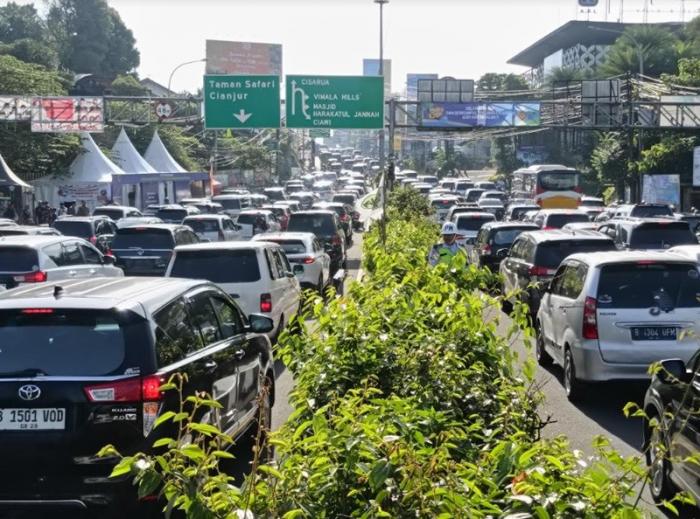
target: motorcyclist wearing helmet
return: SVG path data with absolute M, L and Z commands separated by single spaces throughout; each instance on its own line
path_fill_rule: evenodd
M 453 258 L 459 254 L 467 255 L 465 249 L 455 241 L 457 232 L 456 225 L 452 222 L 445 222 L 442 227 L 441 234 L 444 242 L 434 245 L 431 249 L 428 256 L 428 261 L 432 267 L 440 263 L 449 263 Z

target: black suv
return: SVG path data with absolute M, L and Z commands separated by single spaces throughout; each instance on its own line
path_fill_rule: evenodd
M 698 475 L 698 465 L 695 459 L 700 446 L 700 439 L 697 433 L 700 428 L 700 416 L 698 412 L 698 402 L 700 402 L 700 350 L 689 361 L 687 365 L 680 358 L 661 361 L 661 368 L 652 378 L 644 399 L 644 410 L 646 414 L 643 430 L 643 450 L 646 454 L 646 461 L 650 468 L 650 492 L 656 501 L 671 499 L 678 491 L 686 491 L 695 499 L 696 503 L 700 503 L 700 479 Z
M 562 260 L 572 254 L 578 253 L 616 250 L 615 243 L 611 238 L 594 231 L 579 231 L 549 230 L 543 231 L 524 232 L 517 237 L 505 259 L 501 262 L 499 271 L 503 278 L 502 290 L 504 295 L 520 290 L 517 297 L 529 305 L 531 317 L 536 315 L 543 292 Z M 508 311 L 511 305 L 511 301 L 504 301 L 504 309 Z
M 106 253 L 110 247 L 111 242 L 117 230 L 117 226 L 111 219 L 103 215 L 101 216 L 75 217 L 71 216 L 60 217 L 54 222 L 52 226 L 65 236 L 78 237 L 89 241 L 98 248 L 101 252 Z
M 341 268 L 346 268 L 346 240 L 344 232 L 335 212 L 328 210 L 309 210 L 305 211 L 301 211 L 291 214 L 288 226 L 286 231 L 293 232 L 309 232 L 314 234 L 329 255 L 331 260 L 331 272 L 334 273 Z
M 329 210 L 335 212 L 338 217 L 340 225 L 345 235 L 346 245 L 351 245 L 353 239 L 352 208 L 343 203 L 339 202 L 317 202 L 312 207 L 312 209 Z
M 0 370 L 0 501 L 0 513 L 8 506 L 28 508 L 27 517 L 34 517 L 44 506 L 63 508 L 73 518 L 87 508 L 91 517 L 128 517 L 140 508 L 130 477 L 115 479 L 108 477 L 117 459 L 96 458 L 97 451 L 111 443 L 124 455 L 151 450 L 155 439 L 176 434 L 169 424 L 154 429 L 154 422 L 164 411 L 178 411 L 179 401 L 175 392 L 160 393 L 159 388 L 174 372 L 187 373 L 186 396 L 205 391 L 217 399 L 223 408 L 206 419 L 236 439 L 258 428 L 258 415 L 266 428 L 274 401 L 274 369 L 270 341 L 262 334 L 272 329 L 271 319 L 258 315 L 245 316 L 233 300 L 217 286 L 204 281 L 167 278 L 97 278 L 67 281 L 0 293 L 0 338 L 3 360 Z
M 112 243 L 111 253 L 116 259 L 116 265 L 122 268 L 126 276 L 160 276 L 164 275 L 172 255 L 172 251 L 176 246 L 199 243 L 199 239 L 189 226 L 170 224 L 150 224 L 145 225 L 118 229 Z
M 491 222 L 483 225 L 480 229 L 475 240 L 474 246 L 468 252 L 470 262 L 480 267 L 485 267 L 497 273 L 501 262 L 505 257 L 514 241 L 522 232 L 529 231 L 540 230 L 536 224 L 513 222 Z
M 626 219 L 612 220 L 600 225 L 598 231 L 611 237 L 619 249 L 652 250 L 664 250 L 675 246 L 697 244 L 697 239 L 695 235 L 690 229 L 688 222 L 661 218 L 628 218 Z

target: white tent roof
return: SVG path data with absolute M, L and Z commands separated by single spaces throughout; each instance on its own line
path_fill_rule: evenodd
M 7 164 L 1 154 L 0 156 L 0 186 L 14 186 L 28 188 L 33 188 L 17 176 L 11 169 Z
M 89 133 L 83 131 L 80 135 L 82 150 L 70 166 L 68 178 L 63 179 L 64 183 L 72 184 L 79 183 L 112 183 L 112 174 L 124 174 L 125 172 L 102 153 L 100 149 L 95 143 Z
M 156 172 L 163 173 L 182 173 L 187 171 L 179 164 L 178 164 L 165 147 L 156 130 L 150 143 L 144 155 L 144 157 L 149 164 L 154 168 Z
M 123 127 L 111 150 L 111 157 L 115 164 L 119 166 L 125 173 L 155 173 L 156 171 L 138 152 L 130 140 Z

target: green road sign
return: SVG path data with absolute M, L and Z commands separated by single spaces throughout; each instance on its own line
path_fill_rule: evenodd
M 270 75 L 204 75 L 204 121 L 206 129 L 253 128 L 280 128 L 280 82 L 278 76 Z
M 287 75 L 286 80 L 286 119 L 288 128 L 366 129 L 382 129 L 384 115 L 383 80 L 382 76 L 303 76 Z

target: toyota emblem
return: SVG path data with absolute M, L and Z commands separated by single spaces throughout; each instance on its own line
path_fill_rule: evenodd
M 31 385 L 27 384 L 29 385 L 24 385 L 19 388 L 18 393 L 19 397 L 23 400 L 28 401 L 32 401 L 38 399 L 41 395 L 41 391 L 39 387 L 35 385 Z
M 135 252 L 140 256 L 142 256 L 143 255 L 145 251 L 143 249 L 139 249 Z

